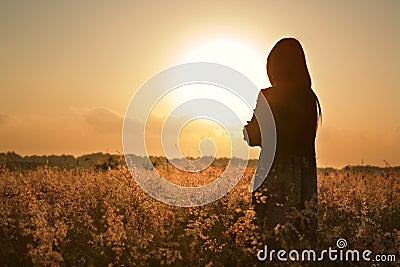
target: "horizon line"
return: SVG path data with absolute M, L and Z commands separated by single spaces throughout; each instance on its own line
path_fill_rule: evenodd
M 120 153 L 118 150 L 114 153 L 98 151 L 98 152 L 87 153 L 83 153 L 79 155 L 69 154 L 63 154 L 65 153 L 59 154 L 52 153 L 46 154 L 21 154 L 11 150 L 9 151 L 0 151 L 0 155 L 5 153 L 5 155 L 13 153 L 23 158 L 28 157 L 35 157 L 33 156 L 42 157 L 47 157 L 54 156 L 58 157 L 67 156 L 71 156 L 76 159 L 80 157 L 92 155 L 96 154 L 100 154 L 114 156 L 120 155 L 125 157 L 125 153 Z M 366 167 L 389 168 L 400 168 L 400 165 L 394 166 L 390 165 L 386 160 L 382 160 L 385 165 L 383 166 L 378 165 L 362 164 L 348 164 L 341 167 L 324 166 L 324 167 L 316 165 L 318 169 L 332 169 L 341 170 L 347 167 Z M 237 159 L 245 161 L 251 161 L 258 160 L 258 158 L 252 158 L 246 159 L 239 157 L 215 157 L 214 160 L 223 159 Z M 133 153 L 127 153 L 127 155 L 132 155 L 138 157 L 147 157 L 142 155 L 138 155 Z M 148 157 L 160 157 L 167 158 L 162 155 L 150 155 Z M 193 159 L 196 160 L 201 158 L 199 157 L 189 157 L 189 159 Z M 168 160 L 178 160 L 183 158 L 174 158 Z M 212 158 L 212 156 L 205 156 L 202 158 Z

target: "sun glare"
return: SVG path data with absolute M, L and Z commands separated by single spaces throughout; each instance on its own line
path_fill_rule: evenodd
M 263 87 L 268 86 L 268 81 L 266 77 L 265 64 L 265 51 L 262 51 L 252 44 L 242 40 L 233 38 L 227 38 L 221 37 L 196 45 L 188 50 L 184 55 L 182 61 L 185 62 L 194 62 L 198 61 L 205 62 L 212 62 L 222 64 L 232 68 L 247 76 L 257 87 Z
M 232 68 L 240 72 L 250 79 L 259 89 L 270 86 L 266 77 L 264 51 L 262 51 L 255 46 L 238 39 L 221 37 L 198 44 L 188 49 L 186 53 L 182 53 L 182 59 L 179 63 L 198 62 L 209 62 L 218 63 Z M 247 106 L 236 96 L 228 90 L 209 85 L 190 85 L 179 88 L 166 95 L 163 100 L 159 102 L 153 111 L 160 116 L 166 115 L 173 109 L 185 102 L 193 99 L 204 98 L 210 98 L 225 104 L 235 112 L 243 123 L 251 117 L 252 109 L 258 95 L 254 95 L 254 101 Z M 191 114 L 181 114 L 185 116 Z
M 185 125 L 181 124 L 188 118 L 196 117 L 197 111 L 206 110 L 218 115 L 226 123 L 224 124 L 231 132 L 232 142 L 244 148 L 236 156 L 243 157 L 247 157 L 247 151 L 248 147 L 244 144 L 242 134 L 242 129 L 246 122 L 251 119 L 252 114 L 257 95 L 255 93 L 253 103 L 245 103 L 243 99 L 228 89 L 210 84 L 187 84 L 174 89 L 165 95 L 157 102 L 153 108 L 152 113 L 155 117 L 160 119 L 160 124 L 165 119 L 172 116 L 177 128 Z M 210 62 L 225 65 L 238 71 L 247 77 L 260 89 L 269 86 L 266 76 L 265 65 L 265 57 L 264 52 L 249 43 L 238 39 L 226 38 L 218 38 L 193 46 L 182 54 L 182 60 L 178 63 L 201 62 Z M 216 123 L 205 119 L 201 119 L 184 126 L 179 138 L 182 151 L 186 154 L 198 157 L 200 140 L 207 138 L 215 142 L 217 156 L 230 156 L 229 150 L 226 144 L 231 142 L 226 139 L 227 133 L 220 128 Z M 205 153 L 210 154 L 214 150 L 213 146 L 208 147 L 208 142 L 202 144 Z M 209 99 L 211 102 L 195 102 L 200 99 Z M 222 112 L 220 106 L 225 106 L 227 110 Z M 218 105 L 212 104 L 213 99 Z M 253 152 L 257 154 L 258 150 Z M 206 105 L 203 103 L 211 103 Z
M 184 117 L 191 117 L 198 112 L 196 111 L 206 108 L 197 104 L 195 100 L 204 99 L 208 99 L 213 100 L 225 106 L 235 114 L 243 125 L 252 115 L 252 107 L 248 105 L 240 98 L 232 92 L 227 89 L 219 87 L 215 85 L 205 84 L 189 84 L 176 88 L 167 94 L 154 106 L 152 113 L 160 117 L 168 116 L 178 107 L 188 102 L 192 102 L 190 108 L 183 109 L 180 113 L 174 115 Z M 234 124 L 226 126 L 237 127 L 239 126 Z M 216 109 L 215 112 L 219 112 Z

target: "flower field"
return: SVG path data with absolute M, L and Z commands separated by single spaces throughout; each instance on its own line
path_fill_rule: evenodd
M 190 208 L 176 207 L 164 204 L 150 197 L 138 187 L 128 170 L 123 165 L 117 170 L 66 169 L 51 167 L 40 167 L 35 170 L 11 171 L 3 167 L 0 174 L 0 266 L 203 266 L 252 266 L 258 264 L 256 252 L 264 246 L 254 222 L 255 216 L 251 206 L 251 193 L 247 190 L 255 167 L 248 167 L 243 178 L 231 192 L 220 200 L 204 206 Z M 349 167 L 342 170 L 320 170 L 318 176 L 318 248 L 334 247 L 338 238 L 346 238 L 349 248 L 368 249 L 376 253 L 396 255 L 397 265 L 400 259 L 400 179 L 398 170 L 391 168 L 374 169 Z M 202 172 L 186 174 L 165 164 L 156 167 L 160 174 L 177 184 L 194 186 L 204 184 L 217 177 L 225 169 L 220 166 L 212 166 Z M 307 222 L 308 210 L 291 214 L 293 220 L 265 235 L 283 248 L 289 247 L 294 237 L 298 243 L 306 245 L 307 238 L 296 232 L 296 228 Z M 133 175 L 146 175 L 146 168 L 138 168 Z M 307 266 L 305 261 L 296 266 Z

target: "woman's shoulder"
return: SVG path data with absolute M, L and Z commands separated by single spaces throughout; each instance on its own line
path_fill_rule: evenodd
M 269 103 L 277 101 L 283 97 L 284 90 L 278 90 L 280 89 L 276 86 L 272 86 L 267 88 L 261 89 L 260 94 L 262 94 L 266 99 Z
M 266 94 L 270 94 L 272 92 L 270 91 L 275 91 L 274 88 L 276 87 L 271 87 L 273 86 L 265 88 L 264 88 L 260 90 L 260 93 Z
M 277 91 L 275 87 L 266 87 L 268 88 L 264 88 L 260 90 L 260 94 L 264 95 L 264 97 L 268 98 L 272 96 L 273 95 L 275 95 Z

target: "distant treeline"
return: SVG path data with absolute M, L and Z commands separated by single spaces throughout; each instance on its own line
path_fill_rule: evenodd
M 75 157 L 71 155 L 47 155 L 39 156 L 35 155 L 29 156 L 21 156 L 14 152 L 9 152 L 5 153 L 0 153 L 0 158 L 3 166 L 5 165 L 8 169 L 13 170 L 18 170 L 35 169 L 39 167 L 45 167 L 43 166 L 71 169 L 79 167 L 83 168 L 87 168 L 106 169 L 110 168 L 113 169 L 118 167 L 121 163 L 120 156 L 116 155 L 97 153 L 85 155 L 79 157 Z
M 4 166 L 10 170 L 25 170 L 34 169 L 47 166 L 68 169 L 78 168 L 103 170 L 112 169 L 117 169 L 121 164 L 125 164 L 124 156 L 106 153 L 96 153 L 84 155 L 77 157 L 70 155 L 47 155 L 39 156 L 35 155 L 29 156 L 22 156 L 14 152 L 8 152 L 6 153 L 0 153 L 0 158 L 1 166 Z M 150 156 L 150 161 L 144 157 L 135 155 L 129 155 L 129 160 L 139 168 L 142 167 L 148 169 L 152 168 L 149 162 L 154 166 L 162 166 L 170 163 L 165 157 L 159 156 Z M 229 162 L 229 158 L 218 158 L 213 161 L 212 165 L 218 167 L 226 167 Z M 233 158 L 230 162 L 234 165 L 246 164 L 245 160 L 238 158 Z M 247 166 L 256 166 L 258 160 L 250 160 Z M 206 158 L 205 161 L 209 161 Z
M 125 158 L 120 155 L 99 152 L 75 157 L 71 155 L 48 155 L 39 156 L 35 155 L 29 156 L 21 156 L 14 152 L 9 152 L 5 153 L 0 153 L 0 167 L 5 167 L 11 170 L 25 170 L 34 169 L 47 166 L 68 169 L 78 168 L 104 170 L 111 169 L 117 169 L 121 164 L 125 164 Z M 150 156 L 150 161 L 145 157 L 129 154 L 129 160 L 139 168 L 151 169 L 150 162 L 154 166 L 163 166 L 171 163 L 165 157 L 159 156 Z M 356 172 L 375 173 L 373 172 L 391 171 L 400 172 L 400 166 L 392 167 L 380 167 L 367 165 L 365 166 L 347 166 L 341 169 L 341 171 L 346 171 L 350 170 Z M 230 160 L 232 165 L 242 165 L 247 163 L 244 159 L 236 158 L 229 159 L 227 158 L 217 158 L 212 162 L 212 166 L 221 167 L 226 167 Z M 253 159 L 247 162 L 248 167 L 257 167 L 257 160 Z M 319 168 L 319 172 L 326 172 L 337 171 L 335 168 Z M 206 162 L 210 159 L 204 158 Z M 179 161 L 178 159 L 174 159 L 175 161 Z M 194 160 L 194 158 L 189 159 Z

